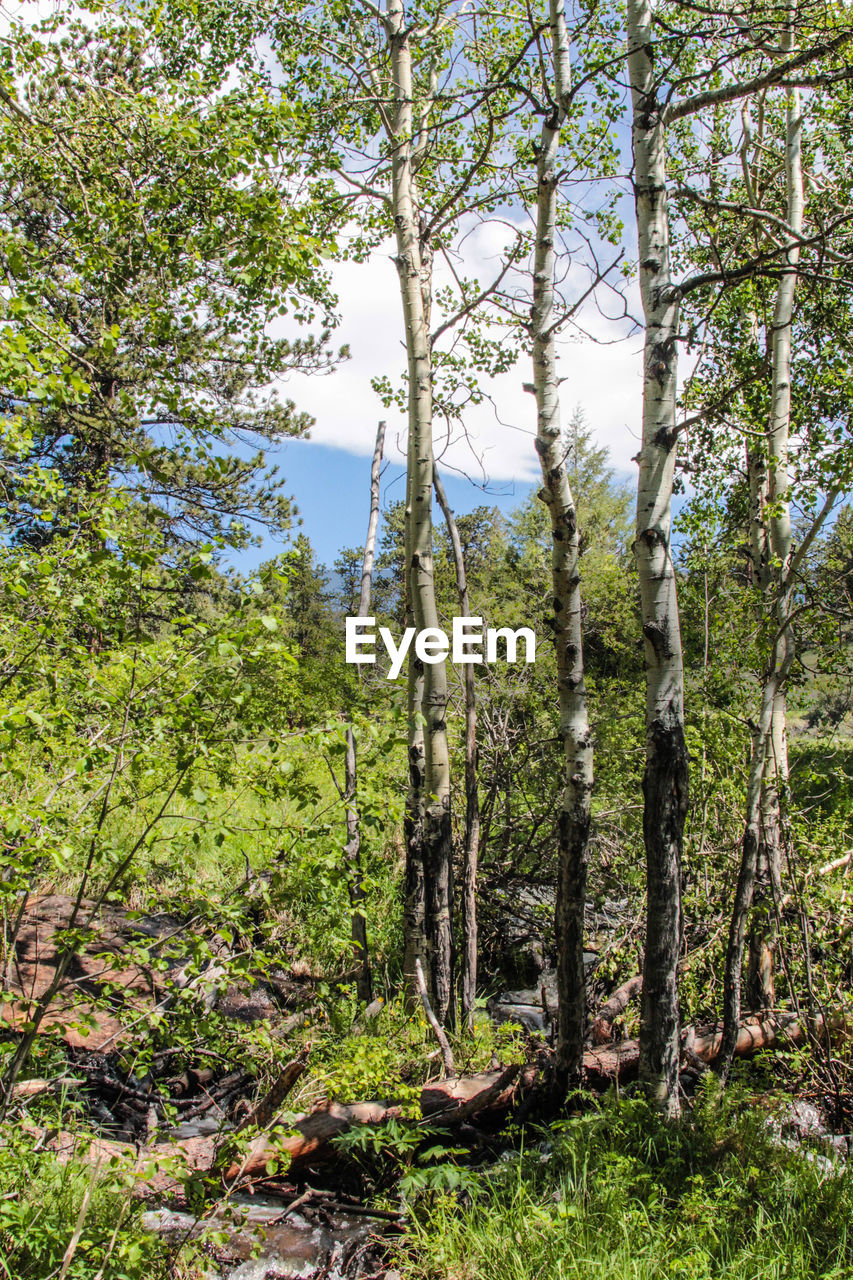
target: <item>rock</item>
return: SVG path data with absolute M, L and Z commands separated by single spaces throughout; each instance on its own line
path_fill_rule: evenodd
M 547 1032 L 551 1022 L 551 1017 L 557 1009 L 556 974 L 553 970 L 541 973 L 541 981 L 538 987 L 503 992 L 488 1001 L 486 1008 L 496 1023 L 518 1022 L 530 1032 Z M 548 1010 L 547 1015 L 542 998 L 543 987 Z
M 499 997 L 488 1002 L 487 1008 L 496 1024 L 511 1022 L 519 1024 L 529 1031 L 536 1032 L 546 1032 L 549 1025 L 541 1005 L 536 1005 L 529 1001 L 522 1002 L 506 999 L 514 993 L 504 993 Z
M 94 912 L 89 943 L 75 955 L 53 1004 L 42 1024 L 43 1030 L 60 1029 L 65 1042 L 74 1047 L 100 1050 L 114 1047 L 128 1023 L 142 1020 L 163 994 L 164 976 L 136 963 L 128 963 L 126 956 L 132 942 L 168 936 L 176 926 L 175 918 L 163 915 L 132 918 L 125 911 L 109 905 L 96 910 L 94 902 L 82 901 L 81 924 Z M 0 1017 L 14 1028 L 27 1020 L 33 1002 L 43 995 L 54 979 L 58 955 L 56 933 L 69 926 L 75 900 L 68 895 L 31 895 L 16 940 L 14 961 L 9 967 L 9 991 L 18 998 L 3 1007 Z
M 343 1270 L 334 1268 L 360 1244 L 367 1241 L 377 1226 L 377 1220 L 366 1216 L 347 1215 L 346 1210 L 333 1210 L 324 1214 L 322 1223 L 312 1221 L 313 1215 L 307 1205 L 305 1215 L 298 1212 L 282 1217 L 286 1205 L 280 1200 L 258 1195 L 249 1197 L 236 1195 L 229 1200 L 230 1211 L 217 1213 L 202 1223 L 188 1214 L 160 1208 L 144 1213 L 142 1223 L 146 1230 L 177 1242 L 212 1231 L 227 1233 L 227 1243 L 215 1247 L 216 1260 L 208 1280 L 284 1280 L 307 1279 L 323 1269 L 323 1274 L 344 1276 Z
M 213 1108 L 214 1114 L 201 1116 L 196 1119 L 179 1122 L 171 1126 L 168 1130 L 169 1140 L 182 1141 L 188 1138 L 218 1136 L 223 1129 L 223 1122 L 221 1114 L 218 1108 Z
M 831 1132 L 818 1108 L 808 1101 L 796 1098 L 779 1119 L 768 1119 L 767 1123 L 776 1141 L 787 1148 L 800 1151 L 807 1159 L 816 1163 L 829 1176 L 837 1175 L 839 1171 L 838 1161 L 845 1162 L 853 1157 L 853 1135 L 838 1135 Z
M 540 971 L 538 986 L 502 992 L 487 1001 L 487 1010 L 497 1024 L 511 1021 L 518 1022 L 529 1031 L 548 1032 L 558 1007 L 557 976 L 554 968 Z M 597 954 L 585 951 L 583 960 L 588 967 L 597 962 Z M 546 1012 L 542 997 L 543 988 L 548 1012 Z
M 301 1014 L 290 1028 L 282 1015 L 279 985 L 289 1006 L 312 999 L 313 985 L 280 973 L 274 984 L 248 977 L 238 982 L 228 978 L 228 947 L 214 932 L 207 938 L 213 957 L 201 974 L 188 961 L 198 937 L 183 935 L 181 919 L 165 913 L 141 915 L 110 904 L 98 908 L 93 901 L 83 900 L 76 927 L 87 924 L 87 940 L 78 950 L 41 1025 L 44 1032 L 55 1031 L 72 1048 L 105 1051 L 115 1049 L 130 1028 L 143 1027 L 155 1004 L 163 1008 L 172 988 L 191 988 L 207 1009 L 217 1007 L 224 1016 L 250 1023 L 266 1020 L 286 1034 L 300 1024 Z M 0 1025 L 22 1026 L 30 1016 L 34 1003 L 47 991 L 54 979 L 59 951 L 57 934 L 68 927 L 75 903 L 71 895 L 30 895 L 19 931 L 9 971 L 8 989 L 14 1000 L 0 1009 Z M 144 954 L 133 957 L 134 946 L 168 961 L 164 972 L 147 963 Z
M 792 1132 L 801 1139 L 814 1138 L 821 1138 L 827 1135 L 827 1131 L 820 1113 L 814 1105 L 806 1101 L 798 1099 L 791 1104 L 783 1118 L 782 1125 L 782 1133 L 788 1133 Z

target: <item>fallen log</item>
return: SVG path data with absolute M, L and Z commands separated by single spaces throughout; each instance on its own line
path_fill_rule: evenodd
M 224 1116 L 229 1105 L 243 1093 L 250 1079 L 244 1071 L 238 1070 L 227 1075 L 217 1082 L 215 1091 L 203 1090 L 203 1096 L 179 1101 L 178 1105 L 181 1121 L 193 1120 L 215 1108 Z
M 216 1079 L 216 1071 L 212 1068 L 189 1068 L 179 1076 L 168 1079 L 165 1083 L 165 1087 L 171 1098 L 182 1098 L 189 1093 L 199 1091 Z
M 327 1103 L 310 1113 L 295 1120 L 291 1134 L 271 1139 L 264 1136 L 255 1141 L 241 1162 L 234 1162 L 223 1174 L 225 1181 L 232 1181 L 241 1176 L 256 1176 L 264 1171 L 268 1163 L 282 1155 L 290 1155 L 291 1166 L 327 1154 L 321 1149 L 335 1137 L 357 1124 L 379 1125 L 402 1115 L 403 1108 L 400 1104 L 378 1101 L 367 1103 L 347 1104 Z M 495 1113 L 508 1109 L 517 1098 L 534 1087 L 540 1074 L 535 1064 L 513 1064 L 505 1068 L 465 1077 L 433 1081 L 424 1086 L 420 1096 L 421 1126 L 425 1129 L 455 1127 L 484 1112 Z M 618 1055 L 615 1050 L 593 1055 L 601 1072 L 618 1064 Z M 636 1061 L 638 1053 L 632 1048 L 631 1053 Z
M 813 874 L 822 877 L 836 870 L 849 867 L 853 858 L 853 849 L 819 867 L 807 870 L 804 877 L 805 882 L 809 880 Z M 788 893 L 780 900 L 779 909 L 783 910 L 792 904 L 794 898 L 794 894 Z
M 273 1034 L 278 1038 L 284 1038 L 308 1025 L 314 1020 L 322 1016 L 321 1006 L 311 1005 L 305 1009 L 295 1013 L 284 1019 L 280 1026 L 273 1028 Z
M 749 1017 L 741 1024 L 735 1049 L 735 1057 L 748 1058 L 765 1049 L 780 1047 L 796 1047 L 806 1042 L 808 1035 L 793 1013 L 781 1013 L 771 1017 Z M 584 1070 L 591 1083 L 605 1085 L 609 1082 L 626 1082 L 635 1076 L 639 1063 L 639 1040 L 624 1040 L 613 1046 L 587 1050 L 584 1054 Z M 689 1045 L 689 1056 L 709 1066 L 719 1055 L 722 1042 L 722 1027 L 716 1024 L 685 1028 L 682 1033 L 682 1045 Z
M 799 1023 L 795 1014 L 784 1013 L 769 1017 L 758 1016 L 745 1019 L 741 1025 L 734 1050 L 735 1056 L 742 1058 L 752 1057 L 761 1050 L 779 1047 L 796 1047 L 805 1043 L 809 1037 L 806 1028 Z M 719 1055 L 722 1042 L 722 1026 L 713 1025 L 696 1030 L 691 1047 L 696 1057 L 706 1064 L 712 1064 Z
M 386 1101 L 354 1104 L 329 1104 L 295 1121 L 292 1134 L 271 1140 L 263 1136 L 253 1144 L 241 1162 L 232 1164 L 224 1175 L 226 1181 L 263 1174 L 268 1163 L 286 1153 L 295 1165 L 322 1154 L 322 1147 L 357 1123 L 377 1125 L 401 1116 L 402 1108 Z M 471 1076 L 429 1082 L 422 1091 L 420 1101 L 423 1126 L 436 1128 L 456 1125 L 479 1113 L 507 1109 L 519 1094 L 534 1088 L 540 1075 L 535 1065 L 515 1066 Z M 639 1040 L 627 1040 L 611 1046 L 588 1049 L 584 1054 L 584 1071 L 592 1087 L 605 1088 L 613 1082 L 624 1083 L 636 1077 L 639 1063 Z M 742 1027 L 735 1051 L 744 1058 L 779 1043 L 800 1044 L 805 1036 L 795 1021 L 754 1021 Z M 693 1053 L 704 1062 L 711 1062 L 719 1054 L 722 1032 L 715 1027 L 701 1029 L 692 1040 Z
M 628 1005 L 641 991 L 643 982 L 641 975 L 635 975 L 619 987 L 602 1006 L 594 1019 L 590 1033 L 591 1043 L 595 1046 L 611 1042 L 614 1021 L 625 1012 Z
M 403 1115 L 402 1104 L 377 1101 L 351 1104 L 328 1103 L 293 1121 L 292 1133 L 272 1138 L 264 1134 L 252 1144 L 241 1161 L 235 1161 L 223 1174 L 225 1182 L 261 1175 L 268 1164 L 284 1155 L 290 1156 L 291 1166 L 325 1154 L 321 1149 L 354 1125 L 367 1124 L 377 1126 Z M 522 1069 L 518 1063 L 506 1068 L 478 1075 L 431 1082 L 422 1089 L 420 1101 L 422 1119 L 420 1123 L 426 1128 L 450 1127 L 462 1123 L 482 1111 L 495 1111 L 509 1106 L 517 1091 Z M 536 1069 L 527 1068 L 524 1079 L 532 1083 Z
M 64 1088 L 78 1087 L 87 1084 L 86 1079 L 60 1076 L 54 1079 L 36 1078 L 16 1082 L 12 1087 L 9 1097 L 13 1100 L 29 1100 L 43 1093 L 62 1090 Z
M 424 1124 L 433 1127 L 441 1127 L 442 1123 L 457 1124 L 484 1110 L 496 1110 L 509 1105 L 517 1091 L 516 1080 L 521 1072 L 521 1064 L 513 1064 L 497 1074 L 489 1073 L 479 1077 L 469 1077 L 467 1087 L 462 1090 L 430 1090 L 429 1085 L 421 1093 L 421 1108 Z M 531 1068 L 531 1083 L 536 1069 Z
M 350 1104 L 327 1103 L 307 1115 L 297 1117 L 292 1126 L 292 1133 L 274 1137 L 263 1135 L 251 1144 L 241 1161 L 232 1163 L 223 1174 L 224 1181 L 231 1182 L 242 1177 L 256 1177 L 263 1174 L 270 1163 L 284 1156 L 290 1156 L 291 1165 L 303 1162 L 315 1155 L 333 1139 L 357 1124 L 379 1125 L 402 1115 L 403 1106 L 380 1101 Z
M 384 1100 L 346 1104 L 328 1102 L 295 1119 L 288 1133 L 260 1135 L 240 1158 L 222 1172 L 223 1182 L 264 1177 L 270 1164 L 289 1156 L 290 1168 L 331 1156 L 331 1140 L 357 1125 L 378 1126 L 403 1116 L 405 1106 Z M 521 1091 L 534 1087 L 540 1073 L 535 1065 L 515 1065 L 472 1076 L 430 1082 L 421 1090 L 421 1126 L 425 1129 L 451 1128 L 482 1112 L 497 1113 L 508 1108 Z M 145 1154 L 155 1163 L 151 1170 L 139 1176 L 137 1194 L 178 1190 L 179 1184 L 173 1175 L 160 1172 L 158 1167 L 171 1157 L 179 1157 L 197 1172 L 211 1171 L 216 1162 L 214 1138 L 156 1142 Z M 51 1136 L 50 1145 L 63 1160 L 73 1151 L 78 1157 L 94 1161 L 121 1154 L 136 1159 L 140 1154 L 132 1145 L 100 1139 L 82 1139 L 64 1131 Z M 619 1046 L 587 1054 L 602 1073 L 619 1066 Z M 628 1055 L 636 1066 L 638 1051 L 632 1042 Z
M 268 1128 L 281 1108 L 284 1101 L 307 1067 L 310 1047 L 306 1047 L 291 1061 L 285 1066 L 268 1092 L 237 1127 L 238 1132 L 249 1127 L 255 1127 L 262 1130 Z
M 291 1166 L 329 1157 L 331 1140 L 356 1125 L 378 1125 L 403 1117 L 404 1105 L 379 1100 L 348 1104 L 329 1102 L 295 1119 L 288 1132 L 277 1135 L 264 1134 L 254 1141 L 239 1161 L 232 1162 L 222 1175 L 225 1182 L 265 1176 L 268 1164 L 289 1156 Z M 452 1127 L 482 1113 L 495 1114 L 510 1107 L 519 1096 L 535 1088 L 542 1074 L 535 1064 L 515 1065 L 476 1075 L 428 1082 L 420 1093 L 421 1125 L 424 1129 Z M 802 1045 L 809 1034 L 792 1013 L 771 1016 L 748 1018 L 741 1026 L 735 1049 L 736 1057 L 748 1058 L 764 1049 Z M 639 1041 L 630 1040 L 586 1050 L 583 1067 L 591 1087 L 604 1087 L 636 1077 L 639 1060 Z M 215 1162 L 213 1139 L 192 1139 L 183 1141 L 158 1143 L 145 1153 L 158 1164 L 166 1157 L 180 1155 L 195 1169 L 211 1169 Z M 712 1025 L 699 1028 L 686 1028 L 682 1037 L 690 1044 L 690 1058 L 710 1065 L 720 1053 L 723 1028 Z M 79 1149 L 80 1140 L 63 1133 L 53 1135 L 50 1145 L 60 1149 L 69 1143 Z M 141 1180 L 147 1187 L 164 1186 L 170 1176 L 152 1173 Z M 120 1144 L 91 1141 L 91 1153 L 121 1150 Z M 133 1153 L 134 1149 L 128 1146 L 123 1151 Z
M 605 1046 L 586 1050 L 583 1055 L 583 1067 L 585 1077 L 593 1087 L 605 1088 L 612 1083 L 621 1083 L 636 1077 L 639 1063 L 639 1041 L 634 1039 L 619 1042 L 611 1046 Z

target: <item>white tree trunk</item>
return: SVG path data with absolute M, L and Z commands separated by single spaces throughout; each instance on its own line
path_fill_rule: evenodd
M 763 786 L 771 743 L 774 709 L 779 685 L 787 673 L 787 647 L 784 636 L 780 636 L 773 650 L 772 668 L 763 684 L 759 719 L 754 733 L 747 785 L 745 830 L 742 842 L 740 868 L 730 924 L 724 983 L 724 1009 L 722 1045 L 717 1067 L 722 1077 L 726 1078 L 733 1057 L 740 1025 L 741 1001 L 740 987 L 747 917 L 752 902 L 762 833 L 762 806 Z
M 789 451 L 791 420 L 791 375 L 793 307 L 799 271 L 800 247 L 797 237 L 803 235 L 805 208 L 802 151 L 803 117 L 800 91 L 794 88 L 787 90 L 786 143 L 787 218 L 792 231 L 786 254 L 788 269 L 780 282 L 774 311 L 772 343 L 772 409 L 768 445 L 768 494 L 770 505 L 769 538 L 773 559 L 776 592 L 775 613 L 777 629 L 785 629 L 787 665 L 793 660 L 794 637 L 791 630 L 792 588 L 789 578 L 793 547 L 790 505 Z M 787 787 L 786 692 L 784 680 L 777 682 L 766 785 L 784 797 Z M 789 52 L 793 52 L 793 32 L 789 40 Z
M 556 231 L 559 141 L 570 87 L 570 50 L 562 0 L 550 0 L 550 21 L 554 75 L 554 110 L 543 122 L 537 159 L 537 205 L 532 317 L 534 380 L 537 408 L 537 448 L 544 485 L 539 494 L 550 513 L 552 586 L 560 724 L 566 766 L 559 819 L 559 852 L 555 924 L 556 928 L 558 995 L 557 1078 L 561 1088 L 582 1070 L 586 1012 L 583 935 L 591 797 L 593 782 L 593 749 L 588 720 L 582 644 L 582 622 L 579 563 L 580 541 L 576 508 L 566 469 L 555 346 L 555 313 Z
M 671 503 L 677 439 L 675 427 L 679 298 L 672 286 L 666 181 L 666 142 L 653 57 L 652 9 L 649 0 L 627 0 L 628 57 L 633 111 L 632 128 L 635 196 L 641 291 L 645 323 L 642 444 L 640 449 L 635 552 L 640 586 L 646 670 L 646 765 L 644 779 L 644 835 L 647 871 L 647 931 L 643 979 L 640 1075 L 654 1103 L 668 1116 L 678 1115 L 679 1015 L 677 989 L 677 965 L 681 939 L 681 859 L 688 784 L 688 758 L 684 736 L 682 651 L 671 545 Z
M 762 836 L 768 864 L 767 872 L 777 900 L 780 892 L 780 826 L 787 781 L 786 702 L 785 685 L 795 654 L 792 618 L 790 483 L 788 461 L 790 436 L 792 321 L 804 217 L 804 190 L 801 155 L 803 122 L 800 94 L 796 88 L 787 90 L 786 153 L 787 217 L 791 230 L 786 249 L 786 266 L 777 290 L 771 334 L 772 369 L 771 410 L 768 426 L 766 475 L 756 463 L 751 498 L 751 539 L 753 560 L 760 556 L 759 584 L 763 590 L 768 622 L 775 634 L 762 684 L 761 710 L 753 744 L 748 783 L 746 820 L 739 877 L 730 929 L 724 989 L 724 1030 L 719 1069 L 725 1078 L 733 1056 L 741 1007 L 740 990 L 746 922 L 752 903 Z M 786 56 L 793 51 L 793 31 L 786 38 Z
M 368 1004 L 372 999 L 372 979 L 369 955 L 366 918 L 364 912 L 364 889 L 360 837 L 361 833 L 357 804 L 357 746 L 352 726 L 346 730 L 345 789 L 347 843 L 344 850 L 346 863 L 347 882 L 351 908 L 351 932 L 354 956 L 358 969 L 356 981 L 358 999 Z M 382 420 L 378 426 L 371 471 L 370 508 L 367 536 L 363 555 L 358 617 L 369 617 L 376 541 L 380 507 L 380 476 L 386 426 Z
M 402 0 L 389 0 L 384 18 L 391 57 L 394 103 L 392 149 L 392 201 L 408 363 L 408 409 L 407 570 L 414 624 L 418 630 L 439 626 L 434 587 L 432 523 L 433 444 L 432 439 L 432 364 L 428 306 L 431 295 L 431 263 L 422 238 L 414 158 L 414 91 L 410 39 Z M 446 663 L 426 664 L 423 671 L 423 826 L 422 855 L 427 953 L 425 959 L 430 982 L 430 999 L 439 1021 L 446 1021 L 452 1002 L 452 859 L 450 797 L 450 766 L 446 727 L 447 687 Z M 421 710 L 409 694 L 410 750 L 415 742 Z M 410 692 L 418 685 L 416 677 L 409 682 Z

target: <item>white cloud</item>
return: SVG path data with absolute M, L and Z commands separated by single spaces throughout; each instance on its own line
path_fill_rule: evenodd
M 283 390 L 317 419 L 310 439 L 358 455 L 369 455 L 373 448 L 377 421 L 384 416 L 388 420 L 387 456 L 396 461 L 404 461 L 406 422 L 396 410 L 385 410 L 370 385 L 372 377 L 385 374 L 395 386 L 405 368 L 401 304 L 390 242 L 364 264 L 342 263 L 334 268 L 334 284 L 340 300 L 341 327 L 335 333 L 335 342 L 349 344 L 352 357 L 327 377 L 292 375 Z M 613 464 L 620 471 L 632 471 L 631 459 L 639 447 L 642 336 L 623 337 L 625 324 L 606 319 L 591 306 L 583 320 L 591 339 L 563 337 L 558 345 L 564 414 L 581 404 L 598 441 L 610 450 Z M 492 402 L 470 408 L 464 420 L 468 439 L 443 439 L 443 424 L 436 420 L 436 451 L 448 466 L 478 479 L 532 481 L 539 475 L 533 444 L 535 433 L 535 401 L 522 387 L 532 379 L 528 361 L 523 358 L 510 372 L 492 380 L 487 390 Z M 485 280 L 494 275 L 511 230 L 496 223 L 482 225 L 467 238 L 460 270 Z M 450 277 L 446 267 L 436 262 L 436 283 L 443 284 Z

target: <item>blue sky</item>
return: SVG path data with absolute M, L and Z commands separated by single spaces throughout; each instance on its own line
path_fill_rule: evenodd
M 389 246 L 381 246 L 366 263 L 343 262 L 331 267 L 342 320 L 333 337 L 333 345 L 348 344 L 351 356 L 326 376 L 293 374 L 278 385 L 279 392 L 315 418 L 309 440 L 291 440 L 266 455 L 278 466 L 285 492 L 293 497 L 318 558 L 330 567 L 342 547 L 362 546 L 368 518 L 370 467 L 378 419 L 387 418 L 386 465 L 382 487 L 383 506 L 402 497 L 406 423 L 401 413 L 384 408 L 371 385 L 373 377 L 386 374 L 396 386 L 406 366 L 398 281 Z M 531 374 L 525 359 L 513 368 L 490 382 L 484 404 L 469 407 L 463 428 L 447 439 L 436 421 L 435 447 L 449 499 L 459 515 L 482 505 L 493 505 L 506 512 L 520 505 L 540 478 L 535 446 L 535 399 L 523 389 Z M 637 472 L 631 459 L 638 449 L 642 335 L 627 335 L 625 324 L 592 311 L 588 325 L 593 337 L 562 335 L 558 341 L 564 420 L 581 405 L 598 444 L 607 446 L 614 469 L 634 481 Z M 486 224 L 466 240 L 466 269 L 478 274 L 490 273 L 504 246 L 498 230 Z M 266 540 L 261 548 L 252 548 L 235 560 L 243 572 L 284 549 L 284 544 Z
M 309 538 L 319 559 L 330 568 L 341 548 L 363 546 L 368 521 L 371 457 L 309 440 L 293 440 L 267 456 L 279 464 L 284 489 L 295 501 L 303 524 L 292 533 L 304 532 Z M 449 500 L 455 511 L 461 515 L 481 505 L 495 506 L 506 513 L 522 503 L 533 487 L 529 479 L 502 478 L 482 487 L 465 478 L 443 470 L 442 477 Z M 403 497 L 404 491 L 404 469 L 398 461 L 385 463 L 381 487 L 382 509 Z M 262 546 L 242 553 L 234 562 L 245 572 L 284 549 L 284 543 L 266 538 Z

